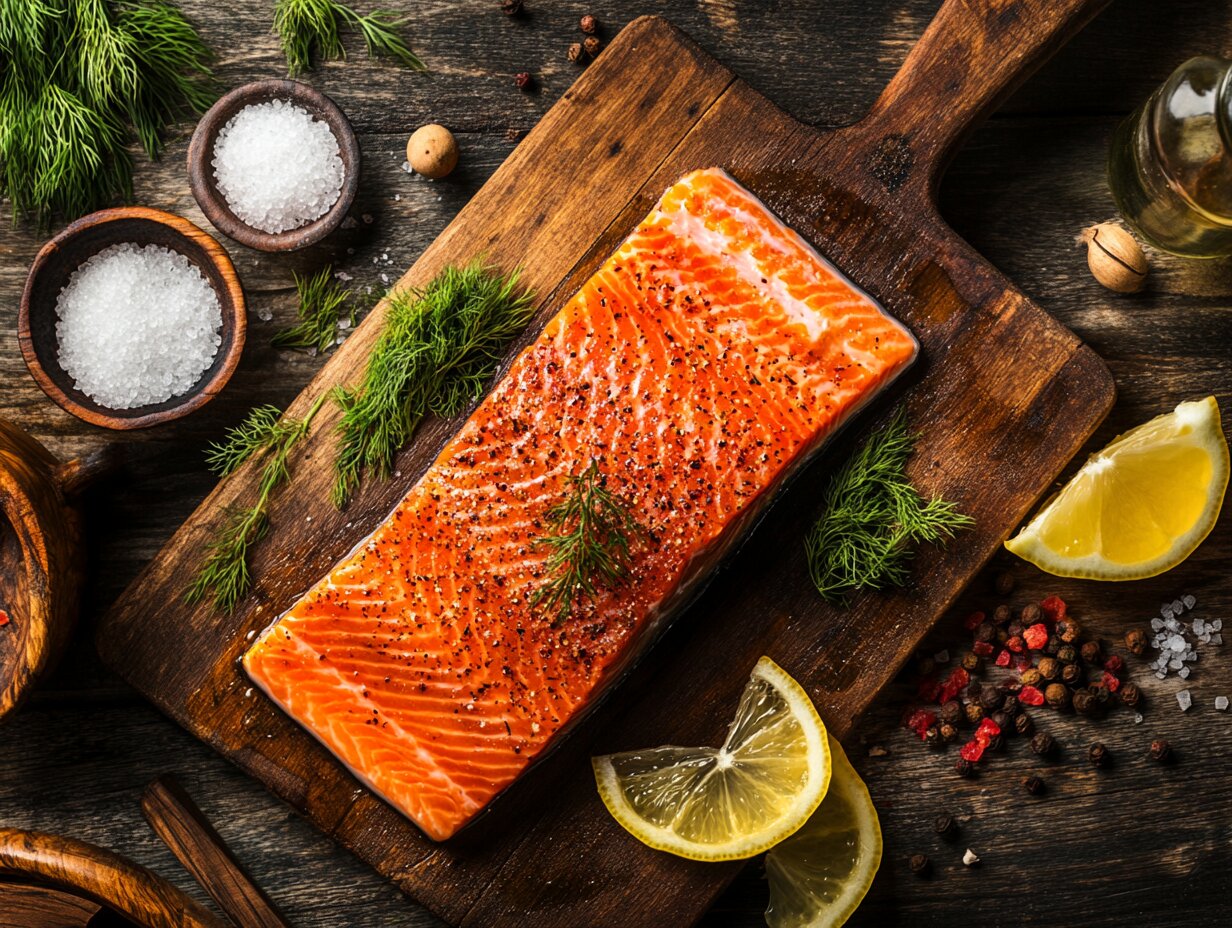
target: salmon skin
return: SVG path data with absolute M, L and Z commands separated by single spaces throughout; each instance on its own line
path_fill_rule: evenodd
M 254 642 L 242 660 L 250 679 L 369 786 L 436 841 L 451 837 L 538 758 L 644 648 L 768 504 L 776 489 L 836 428 L 915 359 L 919 347 L 912 336 L 725 172 L 710 168 L 689 173 L 668 189 L 650 214 L 523 352 L 384 523 Z M 646 531 L 633 541 L 629 577 L 576 604 L 563 622 L 533 605 L 534 594 L 549 578 L 540 539 L 551 530 L 545 515 L 592 459 Z

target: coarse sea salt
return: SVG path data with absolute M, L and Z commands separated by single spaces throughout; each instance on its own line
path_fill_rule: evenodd
M 58 361 L 78 389 L 100 404 L 117 411 L 161 402 L 189 391 L 213 362 L 221 343 L 222 311 L 217 295 L 202 273 L 183 255 L 162 246 L 121 243 L 101 250 L 76 269 L 56 299 Z
M 270 234 L 298 228 L 326 214 L 340 196 L 345 172 L 337 140 L 327 123 L 314 118 L 305 108 L 286 101 L 276 100 L 244 107 L 225 124 L 215 141 L 212 163 L 218 187 L 231 210 L 245 224 Z

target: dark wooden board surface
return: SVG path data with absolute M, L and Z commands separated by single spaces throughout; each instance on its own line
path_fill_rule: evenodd
M 1217 924 L 1226 895 L 1228 809 L 1215 791 L 1228 741 L 1225 718 L 1207 708 L 1182 717 L 1166 704 L 1174 685 L 1153 687 L 1148 723 L 1191 749 L 1170 778 L 1142 765 L 1125 764 L 1111 781 L 1080 781 L 1033 816 L 1012 793 L 1020 755 L 975 783 L 955 783 L 941 763 L 893 732 L 902 693 L 887 693 L 862 728 L 891 746 L 888 759 L 854 758 L 874 789 L 887 835 L 887 863 L 859 920 L 863 923 L 1057 924 L 1057 912 L 1073 913 L 1070 923 Z M 959 157 L 943 190 L 943 211 L 969 240 L 1112 362 L 1122 399 L 1095 441 L 1200 391 L 1227 394 L 1227 268 L 1156 257 L 1153 291 L 1126 301 L 1090 283 L 1070 240 L 1079 227 L 1112 211 L 1101 181 L 1103 147 L 1116 119 L 1185 55 L 1222 42 L 1226 10 L 1220 5 L 1180 3 L 1167 12 L 1150 3 L 1121 0 L 1016 97 Z M 0 748 L 0 811 L 6 822 L 74 832 L 123 849 L 190 887 L 138 818 L 137 799 L 147 779 L 176 766 L 228 839 L 297 924 L 414 924 L 413 906 L 373 875 L 100 671 L 84 641 L 35 703 L 8 728 Z M 361 62 L 325 69 L 316 79 L 352 113 L 372 111 L 360 129 L 370 173 L 360 204 L 377 219 L 344 267 L 379 286 L 371 258 L 384 250 L 405 265 L 509 150 L 505 129 L 526 127 L 560 91 L 547 80 L 538 96 L 517 95 L 504 72 L 546 61 L 549 77 L 569 74 L 561 54 L 581 6 L 563 6 L 514 29 L 486 3 L 429 14 L 420 31 L 453 64 L 428 91 Z M 780 4 L 769 10 L 710 4 L 595 11 L 608 22 L 623 21 L 636 12 L 665 10 L 777 102 L 821 125 L 844 123 L 860 114 L 899 63 L 936 3 Z M 321 361 L 268 350 L 268 336 L 290 317 L 289 267 L 232 247 L 253 299 L 252 352 L 215 410 L 162 433 L 132 437 L 134 468 L 91 511 L 95 559 L 89 616 L 108 603 L 211 486 L 200 465 L 199 447 L 256 402 L 289 400 Z M 1195 559 L 1169 577 L 1121 588 L 1045 580 L 1021 565 L 1019 573 L 1041 591 L 1057 588 L 1082 604 L 1108 634 L 1146 604 L 1189 588 L 1217 609 L 1229 605 L 1217 572 L 1227 555 L 1226 520 Z M 953 868 L 927 884 L 908 882 L 903 856 L 927 841 L 934 798 L 993 816 L 974 833 L 999 852 L 980 875 Z M 98 446 L 104 437 L 50 408 L 27 380 L 12 343 L 2 342 L 0 405 L 64 457 Z M 433 117 L 471 128 L 461 136 L 470 161 L 456 185 L 417 185 L 396 170 L 406 132 Z M 278 73 L 260 10 L 188 6 L 221 48 L 241 23 L 254 41 L 228 54 L 222 72 L 229 82 Z M 764 885 L 751 867 L 706 921 L 708 925 L 759 925 Z M 169 161 L 139 173 L 139 197 L 192 216 L 174 149 Z M 39 238 L 26 230 L 0 232 L 0 289 L 14 295 Z M 1043 861 L 1063 875 L 1045 897 L 1007 905 L 1026 869 Z M 1232 691 L 1227 665 L 1216 656 L 1200 676 L 1200 692 Z M 1117 856 L 1123 855 L 1134 885 L 1119 886 Z M 328 253 L 297 256 L 309 270 Z M 1059 767 L 1076 775 L 1083 769 L 1071 759 Z M 1081 739 L 1073 722 L 1058 727 Z

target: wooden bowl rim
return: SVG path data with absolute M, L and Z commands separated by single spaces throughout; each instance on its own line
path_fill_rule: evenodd
M 237 86 L 221 97 L 200 119 L 191 137 L 187 157 L 190 191 L 204 215 L 219 231 L 243 245 L 266 252 L 289 252 L 316 243 L 337 229 L 350 211 L 358 190 L 361 159 L 357 138 L 346 113 L 328 96 L 305 82 L 288 79 L 264 79 Z M 217 189 L 210 160 L 215 139 L 225 123 L 245 106 L 274 99 L 282 99 L 303 106 L 329 126 L 339 146 L 344 166 L 344 175 L 338 199 L 324 215 L 302 226 L 278 233 L 263 232 L 245 223 L 235 215 Z
M 246 311 L 244 294 L 230 257 L 218 242 L 193 222 L 180 216 L 150 207 L 130 206 L 100 210 L 76 220 L 46 242 L 36 255 L 26 279 L 19 307 L 17 335 L 20 348 L 30 374 L 45 394 L 62 408 L 80 419 L 94 425 L 115 430 L 133 430 L 150 427 L 180 418 L 204 406 L 226 385 L 238 365 L 246 339 Z M 31 321 L 31 302 L 38 277 L 56 252 L 67 252 L 69 244 L 82 232 L 100 225 L 129 220 L 143 220 L 166 226 L 176 236 L 199 246 L 217 270 L 226 291 L 219 294 L 224 316 L 231 318 L 232 338 L 222 363 L 209 380 L 190 393 L 177 406 L 138 416 L 111 415 L 85 407 L 61 388 L 45 369 L 35 349 Z

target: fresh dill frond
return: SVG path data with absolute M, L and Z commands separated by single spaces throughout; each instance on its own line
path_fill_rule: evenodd
M 274 347 L 301 349 L 314 349 L 323 354 L 336 343 L 339 322 L 344 307 L 351 293 L 334 279 L 332 268 L 327 266 L 311 277 L 303 277 L 293 273 L 297 291 L 299 322 L 294 326 L 277 333 L 272 341 Z
M 225 525 L 207 546 L 208 554 L 185 598 L 191 605 L 212 597 L 215 608 L 229 613 L 250 587 L 249 555 L 252 548 L 264 538 L 269 529 L 269 505 L 273 491 L 290 480 L 289 458 L 293 449 L 306 434 L 325 397 L 323 393 L 302 419 L 280 419 L 279 409 L 268 405 L 254 408 L 240 425 L 231 430 L 224 442 L 213 445 L 207 455 L 207 463 L 211 470 L 223 476 L 231 473 L 255 454 L 262 453 L 265 457 L 258 484 L 256 501 L 252 506 L 230 511 Z
M 899 408 L 888 423 L 871 434 L 833 476 L 825 493 L 823 515 L 811 528 L 804 540 L 810 578 L 820 594 L 830 602 L 842 602 L 851 591 L 906 585 L 916 543 L 942 543 L 974 524 L 970 517 L 959 512 L 954 504 L 935 497 L 924 502 L 906 475 L 905 466 L 913 450 L 916 436 L 907 428 L 905 412 Z
M 606 478 L 593 458 L 581 474 L 568 476 L 568 492 L 564 499 L 549 509 L 546 518 L 553 533 L 535 541 L 535 546 L 551 549 L 545 564 L 549 579 L 531 595 L 530 603 L 554 613 L 553 626 L 558 626 L 566 620 L 579 600 L 593 597 L 599 585 L 611 586 L 621 582 L 628 576 L 630 568 L 630 541 L 644 535 L 625 501 L 606 488 Z
M 421 421 L 428 415 L 453 416 L 479 397 L 513 338 L 526 326 L 535 311 L 531 295 L 519 287 L 519 273 L 504 274 L 477 261 L 464 266 L 445 268 L 425 288 L 392 292 L 388 298 L 385 327 L 370 356 L 361 382 L 356 388 L 337 388 L 333 393 L 344 414 L 339 424 L 340 440 L 332 497 L 336 507 L 344 507 L 368 471 L 387 478 L 396 453 L 408 442 Z
M 217 95 L 209 67 L 210 52 L 178 9 L 163 0 L 0 0 L 0 195 L 11 199 L 14 221 L 23 215 L 46 227 L 57 214 L 72 218 L 111 202 L 130 198 L 132 165 L 128 145 L 134 136 L 150 159 L 162 153 L 162 132 L 182 116 L 206 111 Z
M 406 67 L 421 71 L 426 67 L 411 50 L 398 31 L 406 21 L 386 11 L 378 10 L 363 15 L 337 0 L 275 0 L 273 31 L 279 36 L 287 63 L 289 76 L 294 77 L 311 68 L 314 58 L 325 61 L 345 59 L 346 55 L 341 36 L 342 30 L 349 27 L 363 37 L 369 58 L 383 55 Z

